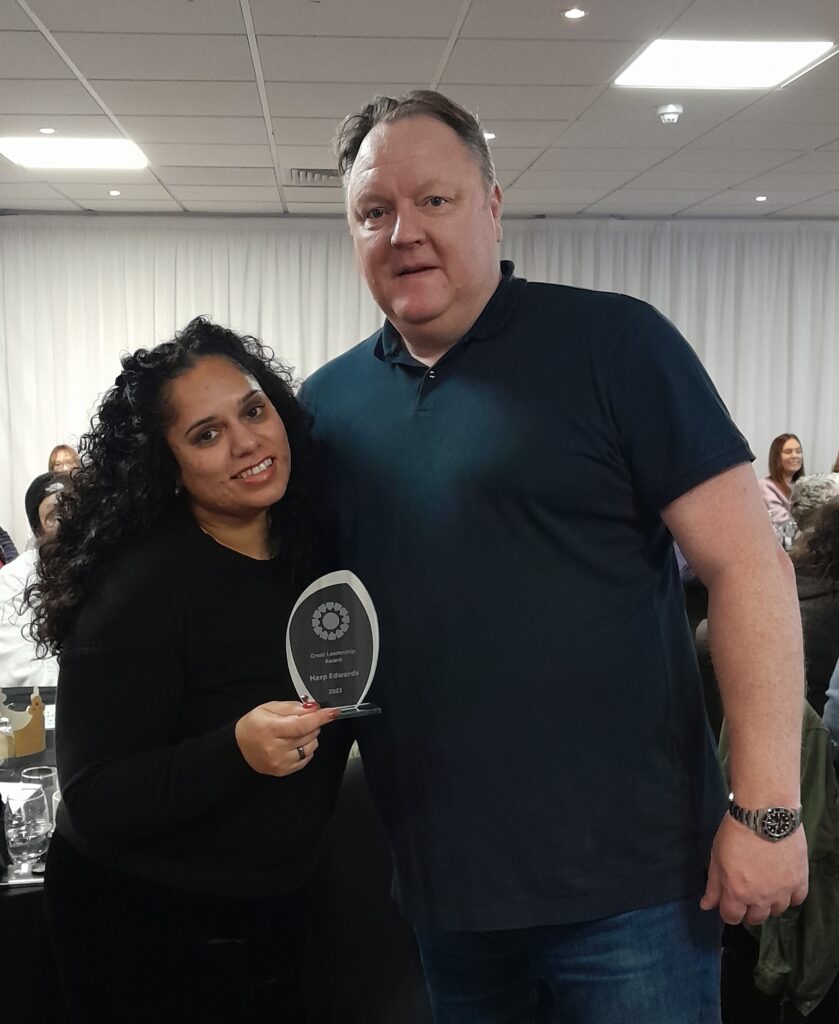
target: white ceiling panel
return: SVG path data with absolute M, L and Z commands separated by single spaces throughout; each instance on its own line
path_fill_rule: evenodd
M 825 124 L 839 125 L 839 89 L 797 89 L 793 86 L 786 89 L 776 90 L 765 96 L 738 115 L 738 121 Z
M 156 183 L 134 184 L 120 183 L 118 187 L 121 192 L 120 197 L 109 197 L 109 190 L 114 183 L 91 184 L 65 181 L 61 182 L 51 182 L 55 189 L 68 198 L 78 201 L 91 200 L 99 200 L 113 204 L 115 210 L 123 204 L 133 200 L 167 200 L 171 198 L 163 187 Z
M 522 171 L 539 158 L 543 151 L 541 148 L 512 148 L 500 147 L 492 150 L 492 156 L 496 171 Z
M 6 210 L 12 210 L 22 212 L 72 212 L 79 213 L 81 209 L 79 205 L 68 200 L 57 197 L 53 200 L 0 200 L 0 216 Z
M 569 124 L 568 120 L 507 120 L 496 118 L 490 120 L 483 118 L 483 129 L 496 133 L 496 139 L 490 142 L 490 147 L 493 152 L 495 147 L 546 147 L 552 144 Z
M 839 89 L 839 61 L 836 54 L 817 67 L 808 72 L 788 87 L 803 91 L 815 89 L 823 89 L 832 90 Z M 839 32 L 830 37 L 839 44 Z
M 148 143 L 179 143 L 266 144 L 265 119 L 258 117 L 245 117 L 125 116 L 120 121 L 132 139 L 139 144 Z
M 518 0 L 514 4 L 507 0 L 473 0 L 461 36 L 468 38 L 603 40 L 641 40 L 658 35 L 689 4 L 689 0 L 595 0 L 582 6 L 589 12 L 585 19 L 567 20 L 561 12 L 574 4 L 557 3 L 553 0 Z
M 670 156 L 672 149 L 626 148 L 578 148 L 569 146 L 547 149 L 540 157 L 530 170 L 612 170 L 643 171 Z
M 7 79 L 3 81 L 0 90 L 0 114 L 40 114 L 49 115 L 70 114 L 100 114 L 102 110 L 80 83 L 72 81 Z
M 750 122 L 736 117 L 704 134 L 695 144 L 701 148 L 764 149 L 796 149 L 807 150 L 819 147 L 836 139 L 839 134 L 836 125 Z
M 635 171 L 619 170 L 529 170 L 519 177 L 517 183 L 524 189 L 556 189 L 563 193 L 566 189 L 582 189 L 589 188 L 607 190 L 618 188 L 635 175 Z
M 181 207 L 173 200 L 131 200 L 124 203 L 120 202 L 118 208 L 113 205 L 113 200 L 85 200 L 80 202 L 84 209 L 97 212 L 112 213 L 174 213 L 181 212 Z
M 339 119 L 335 117 L 273 117 L 272 124 L 276 143 L 281 146 L 287 145 L 294 146 L 322 145 L 330 146 Z
M 12 182 L 0 184 L 0 202 L 6 199 L 40 199 L 49 200 L 54 198 L 58 195 L 55 190 L 44 183 L 28 182 Z
M 674 170 L 658 167 L 640 174 L 632 182 L 632 188 L 677 190 L 688 189 L 723 189 L 736 185 L 749 177 L 749 172 L 738 171 Z
M 168 186 L 188 185 L 275 186 L 275 177 L 273 168 L 207 167 L 175 166 L 158 166 L 156 170 L 161 181 Z
M 547 203 L 531 204 L 525 203 L 513 206 L 505 206 L 505 220 L 526 219 L 544 219 L 548 216 L 573 216 L 584 210 L 587 204 L 583 203 L 560 203 Z
M 255 75 L 246 36 L 71 33 L 57 34 L 57 41 L 77 65 L 88 80 L 205 80 L 210 68 L 214 81 L 252 81 Z
M 703 209 L 712 206 L 721 210 L 728 208 L 744 211 L 751 211 L 751 216 L 764 216 L 771 211 L 783 209 L 791 205 L 814 198 L 812 193 L 801 191 L 777 191 L 767 195 L 767 201 L 760 203 L 755 202 L 755 196 L 762 193 L 756 190 L 741 188 L 720 192 L 701 204 Z
M 490 129 L 495 130 L 487 123 L 491 119 L 516 118 L 516 111 L 526 111 L 528 119 L 564 120 L 578 116 L 594 99 L 599 91 L 597 87 L 573 86 L 507 86 L 483 85 L 451 85 L 444 90 L 449 96 L 475 112 Z
M 33 24 L 14 0 L 0 0 L 0 31 L 5 30 L 29 30 L 34 28 Z
M 20 32 L 9 32 L 1 31 L 0 36 L 0 80 L 5 78 L 36 79 L 57 79 L 74 78 L 73 74 L 40 33 L 32 31 Z
M 285 198 L 288 203 L 340 203 L 343 209 L 343 189 L 339 187 L 301 187 L 293 186 L 283 188 Z
M 330 203 L 317 203 L 313 204 L 295 203 L 288 203 L 289 214 L 309 214 L 333 216 L 343 221 L 345 220 L 344 204 Z
M 445 39 L 393 39 L 387 40 L 364 38 L 316 38 L 289 36 L 264 36 L 259 39 L 259 51 L 265 80 L 281 82 L 361 82 L 370 83 L 403 79 L 430 82 L 444 52 Z
M 0 157 L 0 182 L 10 182 L 33 181 L 31 173 L 6 160 L 5 158 Z
M 711 190 L 665 189 L 646 190 L 633 187 L 617 190 L 604 199 L 592 205 L 592 212 L 614 212 L 622 203 L 631 211 L 646 209 L 668 210 L 672 212 L 676 212 L 709 197 Z
M 252 145 L 244 146 L 214 145 L 145 144 L 142 149 L 153 165 L 206 166 L 273 167 L 269 146 Z
M 28 114 L 0 114 L 0 135 L 19 135 L 24 136 L 35 135 L 41 127 L 54 127 L 58 135 L 71 138 L 88 137 L 107 138 L 120 137 L 120 133 L 106 115 L 50 115 Z
M 282 168 L 303 168 L 332 169 L 336 167 L 336 161 L 330 145 L 321 146 L 276 146 L 277 160 Z
M 670 157 L 661 164 L 658 169 L 700 171 L 741 171 L 745 173 L 757 174 L 786 163 L 802 155 L 802 150 L 750 150 L 700 149 L 696 144 L 691 144 Z
M 833 0 L 798 0 L 794 3 L 785 3 L 778 0 L 719 0 L 696 0 L 691 4 L 684 4 L 686 12 L 672 24 L 665 34 L 668 38 L 715 39 L 798 39 L 839 39 L 839 8 Z M 825 37 L 826 32 L 834 33 Z
M 109 187 L 117 187 L 123 184 L 130 185 L 154 184 L 156 180 L 155 176 L 148 168 L 138 169 L 39 169 L 30 173 L 33 177 L 49 183 L 61 181 L 83 184 L 103 184 Z
M 283 215 L 283 205 L 278 201 L 272 203 L 264 202 L 224 202 L 202 201 L 192 201 L 184 204 L 188 212 L 194 212 L 218 214 L 259 214 L 268 215 L 272 214 Z
M 629 59 L 637 47 L 635 42 L 574 42 L 543 40 L 461 40 L 456 43 L 442 80 L 443 88 L 449 84 L 476 83 L 522 85 L 606 85 L 611 82 L 616 69 Z
M 570 124 L 557 141 L 557 147 L 576 146 L 591 148 L 615 148 L 647 146 L 651 148 L 676 148 L 684 145 L 707 132 L 714 125 L 707 123 L 695 123 L 689 120 L 684 120 L 674 125 L 664 125 L 656 123 L 580 121 Z
M 373 100 L 376 95 L 399 96 L 410 90 L 426 87 L 421 83 L 380 85 L 356 83 L 288 83 L 268 82 L 265 87 L 272 116 L 287 118 L 309 117 L 339 120 L 347 114 L 354 113 Z
M 112 81 L 98 80 L 95 84 L 96 91 L 116 115 L 130 115 L 243 116 L 260 117 L 262 112 L 256 83 L 208 81 L 197 82 L 193 81 Z
M 839 190 L 824 196 L 789 206 L 784 209 L 783 214 L 790 217 L 807 216 L 839 217 Z
M 800 172 L 812 174 L 824 174 L 839 175 L 839 151 L 823 150 L 801 156 L 797 159 L 785 164 L 783 169 L 787 172 Z
M 743 91 L 731 91 L 691 92 L 651 89 L 631 89 L 609 86 L 582 115 L 584 120 L 617 121 L 626 120 L 661 124 L 656 110 L 663 104 L 676 103 L 683 105 L 684 112 L 679 123 L 686 123 L 690 121 L 716 123 L 735 114 L 756 101 L 756 94 Z
M 257 34 L 312 36 L 344 36 L 379 37 L 386 48 L 389 39 L 401 37 L 427 37 L 432 34 L 447 38 L 454 27 L 463 0 L 424 0 L 420 3 L 402 1 L 385 3 L 380 0 L 363 0 L 320 2 L 264 0 L 250 0 L 250 5 Z
M 599 189 L 566 189 L 562 190 L 548 189 L 527 189 L 515 187 L 505 193 L 504 201 L 505 207 L 510 208 L 526 205 L 531 208 L 545 207 L 554 204 L 585 206 L 603 197 L 607 190 Z
M 189 205 L 192 201 L 255 202 L 281 202 L 276 185 L 272 186 L 214 186 L 192 185 L 172 186 L 171 190 L 173 195 L 185 205 Z
M 839 183 L 836 175 L 816 174 L 800 172 L 789 172 L 784 169 L 770 172 L 749 178 L 742 186 L 759 192 L 784 191 L 807 191 L 815 195 L 830 191 Z
M 29 0 L 30 5 L 52 32 L 165 33 L 230 33 L 245 32 L 239 3 L 234 0 L 128 0 Z

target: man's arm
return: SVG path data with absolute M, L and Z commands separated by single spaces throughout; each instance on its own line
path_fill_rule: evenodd
M 774 806 L 799 807 L 800 801 L 800 742 L 805 685 L 800 617 L 792 563 L 775 539 L 751 466 L 744 464 L 723 472 L 682 495 L 661 512 L 665 523 L 709 592 L 708 630 L 711 653 L 726 715 L 730 741 L 731 789 L 739 806 L 752 809 Z M 718 906 L 724 921 L 757 924 L 806 898 L 808 866 L 804 829 L 777 843 L 769 843 L 726 815 L 715 838 L 703 908 Z

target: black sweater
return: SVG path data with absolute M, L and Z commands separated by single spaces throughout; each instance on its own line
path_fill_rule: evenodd
M 63 797 L 57 828 L 80 852 L 101 863 L 154 882 L 196 892 L 244 896 L 277 895 L 302 885 L 314 864 L 320 836 L 335 799 L 350 741 L 345 722 L 323 728 L 312 763 L 290 777 L 276 778 L 256 773 L 244 760 L 234 737 L 235 722 L 247 711 L 270 700 L 297 700 L 285 659 L 285 628 L 296 594 L 278 561 L 256 561 L 215 543 L 191 519 L 120 553 L 99 577 L 61 654 L 56 729 L 59 774 Z

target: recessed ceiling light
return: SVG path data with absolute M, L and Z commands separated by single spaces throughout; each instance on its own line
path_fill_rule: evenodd
M 49 127 L 43 127 L 39 129 L 40 133 L 44 135 L 51 135 L 55 133 L 56 129 Z
M 122 193 L 118 190 L 113 189 L 115 190 L 109 190 L 109 196 L 114 197 L 119 197 Z
M 587 12 L 577 7 L 575 7 L 563 12 L 565 17 L 572 20 L 580 19 L 585 17 Z
M 758 202 L 763 202 L 767 201 L 768 197 L 765 195 L 757 195 L 759 196 L 755 196 L 755 201 Z
M 646 88 L 721 89 L 769 88 L 778 85 L 810 65 L 835 46 L 831 41 L 779 42 L 658 39 L 651 44 L 640 55 L 613 83 L 618 86 Z
M 101 169 L 141 169 L 146 167 L 148 162 L 141 150 L 133 142 L 123 139 L 101 139 L 13 138 L 0 138 L 0 154 L 20 166 L 32 168 Z
M 484 138 L 488 141 L 494 140 L 496 137 L 496 133 L 485 131 L 483 132 Z

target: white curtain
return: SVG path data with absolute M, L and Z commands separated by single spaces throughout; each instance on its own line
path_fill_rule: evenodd
M 31 479 L 46 468 L 47 455 L 56 442 L 74 442 L 85 429 L 98 396 L 117 376 L 119 352 L 164 341 L 198 313 L 264 339 L 304 376 L 375 329 L 381 318 L 358 274 L 344 223 L 337 220 L 0 216 L 0 450 L 6 484 L 0 491 L 0 522 L 21 546 L 28 535 L 22 498 Z M 833 395 L 839 379 L 839 223 L 711 221 L 530 221 L 506 221 L 502 255 L 515 261 L 519 273 L 529 278 L 631 293 L 652 302 L 674 321 L 695 347 L 757 455 L 761 475 L 772 436 L 788 429 L 801 435 L 808 471 L 829 469 L 839 445 L 839 415 Z

